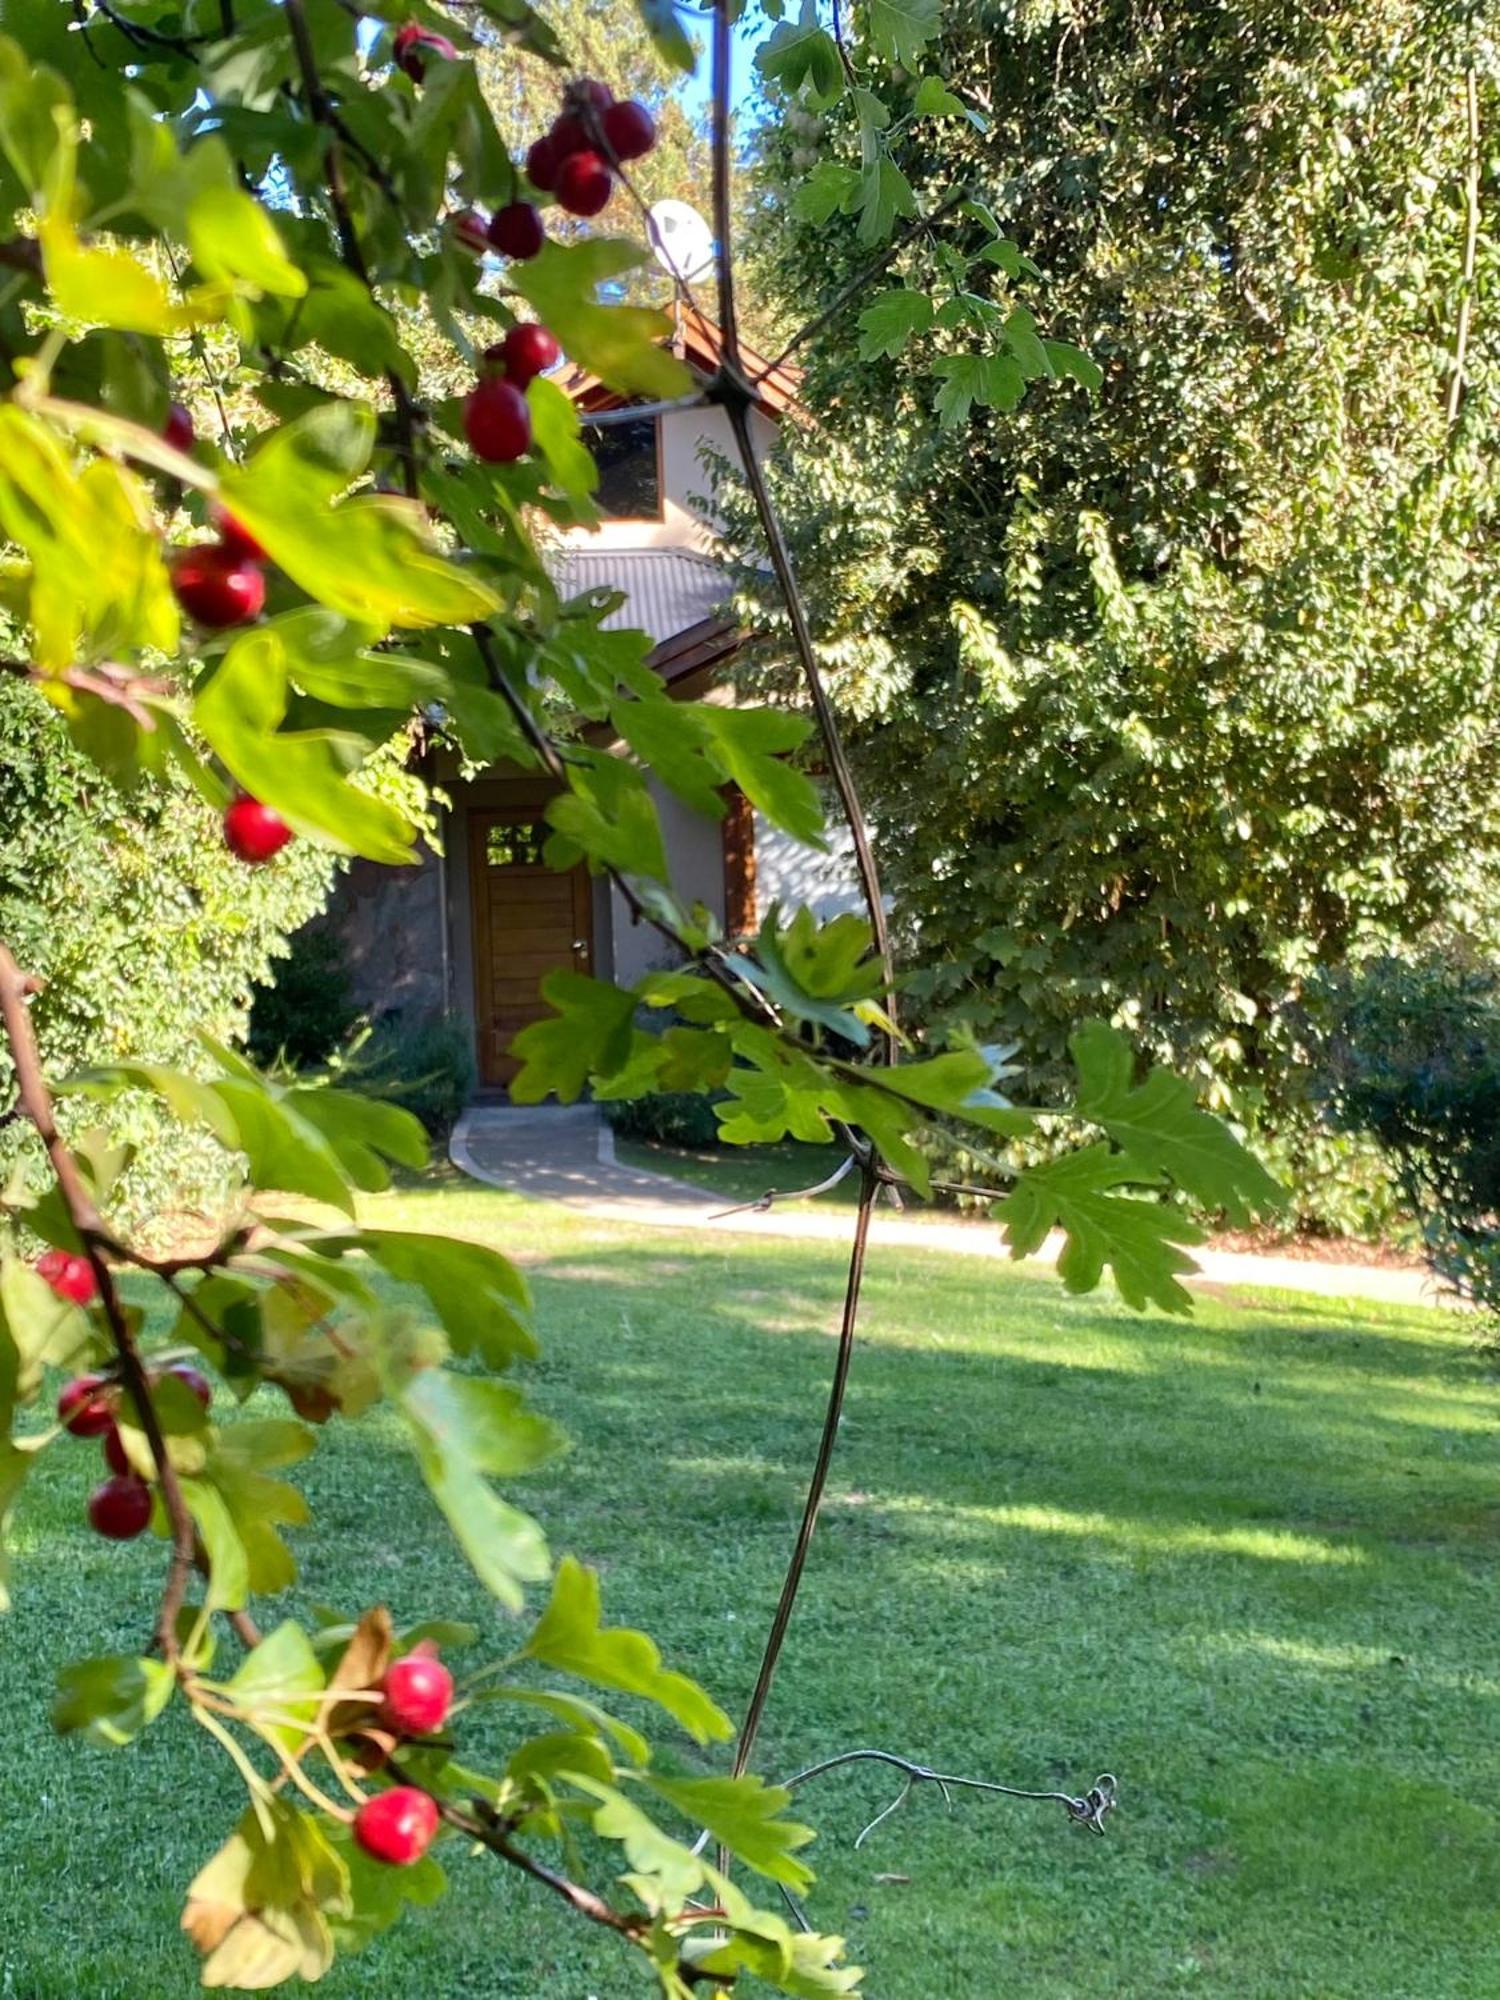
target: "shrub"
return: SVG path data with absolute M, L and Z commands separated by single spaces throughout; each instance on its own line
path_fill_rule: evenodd
M 345 951 L 337 933 L 321 926 L 309 926 L 292 938 L 289 952 L 265 983 L 257 985 L 252 1002 L 247 1049 L 253 1061 L 263 1067 L 281 1063 L 300 1070 L 329 1062 L 361 1019 L 352 995 Z
M 443 1138 L 450 1132 L 475 1089 L 476 1073 L 470 1026 L 456 1015 L 410 1017 L 394 1012 L 381 1018 L 341 1059 L 341 1080 L 365 1095 L 401 1105 L 415 1115 L 434 1138 Z
M 627 1102 L 605 1101 L 600 1108 L 614 1132 L 630 1140 L 659 1142 L 688 1149 L 701 1149 L 719 1144 L 719 1125 L 712 1106 L 721 1100 L 722 1093 L 711 1096 L 664 1092 Z
M 1331 1113 L 1345 1129 L 1372 1135 L 1392 1160 L 1404 1191 L 1419 1218 L 1436 1269 L 1462 1294 L 1500 1319 L 1500 971 L 1447 949 L 1416 963 L 1384 958 L 1328 986 L 1336 1025 L 1324 1041 L 1324 1071 Z

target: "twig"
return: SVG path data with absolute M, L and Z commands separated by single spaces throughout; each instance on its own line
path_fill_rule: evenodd
M 713 1213 L 708 1219 L 715 1220 L 746 1212 L 768 1212 L 776 1202 L 809 1199 L 828 1191 L 840 1183 L 857 1164 L 855 1155 L 851 1152 L 831 1174 L 814 1185 L 796 1190 L 782 1190 L 769 1188 L 752 1200 Z
M 0 1017 L 14 1066 L 19 1104 L 42 1141 L 69 1216 L 95 1278 L 101 1305 L 114 1342 L 120 1374 L 150 1448 L 172 1534 L 172 1553 L 156 1621 L 156 1639 L 164 1658 L 175 1663 L 179 1652 L 176 1625 L 195 1558 L 195 1531 L 151 1396 L 148 1378 L 103 1250 L 115 1241 L 105 1227 L 74 1157 L 59 1132 L 27 1005 L 40 983 L 22 971 L 8 948 L 0 942 Z
M 947 1797 L 951 1789 L 967 1789 L 1030 1801 L 1062 1804 L 1072 1819 L 1102 1837 L 1106 1818 L 1118 1802 L 1117 1780 L 1107 1772 L 1097 1777 L 1087 1793 L 1080 1797 L 1056 1790 L 1033 1790 L 986 1779 L 940 1772 L 887 1751 L 862 1748 L 837 1754 L 811 1765 L 781 1782 L 789 1791 L 841 1766 L 859 1762 L 875 1762 L 901 1771 L 906 1782 L 898 1798 L 866 1825 L 854 1842 L 856 1849 L 887 1818 L 896 1811 L 918 1783 L 934 1783 Z
M 579 421 L 584 426 L 601 428 L 648 419 L 710 405 L 714 399 L 709 386 L 688 396 L 648 403 L 628 404 L 618 408 L 594 412 L 579 411 Z
M 343 171 L 342 122 L 322 82 L 302 0 L 284 0 L 284 10 L 291 32 L 308 109 L 315 121 L 323 125 L 329 136 L 324 152 L 325 180 L 344 262 L 374 298 L 374 285 L 354 223 Z M 396 422 L 397 445 L 407 496 L 415 501 L 420 493 L 416 456 L 416 408 L 402 375 L 394 368 L 386 370 L 386 380 L 392 396 Z
M 738 373 L 742 363 L 736 310 L 732 240 L 732 168 L 729 140 L 731 114 L 732 38 L 728 0 L 715 0 L 712 36 L 712 191 L 715 235 L 718 249 L 717 276 L 719 328 L 725 354 L 732 370 Z
M 809 1483 L 801 1521 L 762 1658 L 755 1685 L 737 1743 L 733 1769 L 738 1777 L 748 1765 L 787 1631 L 819 1515 L 838 1430 L 852 1356 L 871 1214 L 879 1184 L 872 1163 L 867 1161 L 863 1171 L 835 1364 L 818 1450 Z

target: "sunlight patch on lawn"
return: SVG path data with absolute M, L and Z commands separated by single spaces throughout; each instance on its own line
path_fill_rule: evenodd
M 1242 1527 L 1218 1528 L 1187 1524 L 1171 1526 L 1089 1512 L 1026 1504 L 937 1510 L 925 1496 L 891 1497 L 882 1503 L 892 1511 L 924 1516 L 939 1513 L 978 1532 L 989 1526 L 1100 1541 L 1134 1552 L 1246 1556 L 1260 1560 L 1329 1566 L 1356 1566 L 1370 1560 L 1365 1549 L 1287 1530 Z

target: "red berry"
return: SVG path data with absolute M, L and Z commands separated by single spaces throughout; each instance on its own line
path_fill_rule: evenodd
M 182 551 L 172 562 L 172 586 L 180 604 L 195 621 L 206 628 L 220 629 L 251 621 L 262 611 L 265 597 L 265 580 L 260 568 L 223 544 L 202 544 Z
M 525 163 L 527 177 L 535 188 L 548 192 L 552 191 L 561 157 L 558 153 L 552 138 L 550 133 L 535 140 L 528 150 Z
M 225 510 L 220 510 L 215 518 L 221 546 L 241 561 L 263 563 L 269 560 L 268 553 L 259 541 L 234 515 Z
M 450 219 L 450 226 L 453 234 L 462 246 L 477 255 L 482 255 L 488 247 L 488 226 L 483 216 L 474 210 L 467 210 Z
M 603 135 L 615 157 L 622 162 L 634 160 L 648 154 L 655 146 L 656 130 L 654 121 L 648 110 L 634 99 L 611 104 L 602 114 Z
M 439 1814 L 437 1803 L 430 1795 L 411 1786 L 398 1786 L 367 1799 L 357 1810 L 353 1823 L 354 1838 L 369 1856 L 391 1865 L 408 1866 L 420 1859 L 438 1830 Z
M 213 1391 L 212 1386 L 207 1377 L 191 1364 L 181 1362 L 172 1364 L 162 1372 L 164 1376 L 174 1378 L 195 1396 L 203 1409 L 207 1410 L 211 1404 Z
M 531 447 L 532 435 L 530 411 L 522 392 L 509 381 L 488 377 L 480 381 L 467 397 L 464 407 L 464 429 L 470 445 L 477 457 L 488 462 L 509 462 L 521 458 Z
M 111 1472 L 122 1478 L 131 1476 L 133 1470 L 124 1448 L 118 1429 L 113 1424 L 103 1437 L 103 1452 L 106 1463 Z
M 175 449 L 185 453 L 190 451 L 195 441 L 195 429 L 192 415 L 182 403 L 174 401 L 169 404 L 166 418 L 161 434 L 164 441 Z
M 400 1736 L 425 1735 L 440 1729 L 447 1718 L 452 1702 L 453 1682 L 449 1670 L 431 1654 L 414 1653 L 392 1662 L 383 1680 L 384 1701 L 379 1715 L 382 1722 Z
M 114 1429 L 115 1388 L 98 1374 L 84 1374 L 67 1383 L 59 1395 L 56 1408 L 59 1421 L 72 1435 L 80 1437 L 104 1436 Z
M 292 830 L 277 811 L 243 793 L 231 801 L 224 814 L 223 830 L 226 843 L 237 859 L 252 865 L 268 861 L 293 838 Z
M 611 175 L 603 158 L 595 150 L 572 152 L 563 162 L 558 171 L 556 192 L 560 205 L 575 216 L 588 217 L 597 214 L 606 206 L 612 191 Z
M 535 377 L 553 368 L 562 356 L 559 343 L 549 330 L 537 322 L 527 322 L 511 327 L 501 344 L 501 352 L 507 379 L 519 389 L 523 389 Z
M 36 1261 L 34 1268 L 59 1297 L 79 1305 L 89 1305 L 97 1295 L 97 1281 L 92 1267 L 87 1258 L 54 1248 L 42 1254 Z
M 452 42 L 439 33 L 416 23 L 406 23 L 396 34 L 393 47 L 395 64 L 415 82 L 423 82 L 426 69 L 425 51 L 448 60 L 455 60 L 458 52 Z
M 546 240 L 541 217 L 536 207 L 529 202 L 514 202 L 497 211 L 489 224 L 488 238 L 490 245 L 501 254 L 514 259 L 528 259 L 538 254 Z
M 141 1534 L 149 1523 L 152 1510 L 152 1498 L 147 1484 L 132 1473 L 112 1477 L 95 1488 L 88 1501 L 88 1518 L 97 1533 L 114 1540 L 130 1540 Z
M 599 113 L 606 111 L 615 101 L 610 87 L 598 79 L 581 79 L 572 86 L 572 93 L 575 98 L 591 107 Z
M 572 154 L 589 149 L 592 144 L 591 137 L 582 117 L 576 113 L 564 112 L 554 123 L 547 137 L 559 170 L 564 161 Z

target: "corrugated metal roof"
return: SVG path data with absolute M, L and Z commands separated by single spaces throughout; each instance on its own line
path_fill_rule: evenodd
M 612 549 L 590 550 L 568 549 L 547 552 L 547 566 L 560 593 L 568 598 L 596 588 L 626 592 L 627 603 L 604 620 L 605 629 L 645 630 L 658 645 L 724 610 L 730 587 L 724 571 L 709 559 L 690 550 L 672 548 Z

